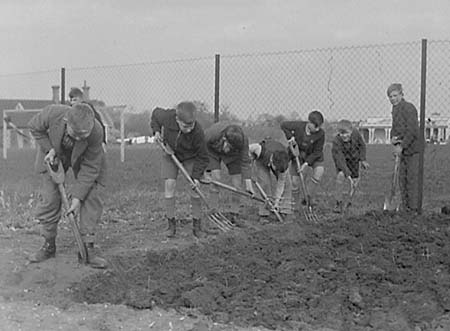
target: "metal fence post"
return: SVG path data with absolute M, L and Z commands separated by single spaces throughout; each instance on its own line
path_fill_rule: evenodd
M 61 69 L 61 102 L 59 103 L 64 104 L 65 104 L 65 69 L 63 66 Z
M 424 162 L 425 140 L 424 132 L 425 130 L 425 120 L 426 98 L 426 77 L 427 55 L 427 39 L 422 39 L 421 48 L 421 75 L 420 98 L 420 120 L 419 143 L 420 147 L 419 158 L 419 165 L 418 188 L 418 213 L 421 214 L 422 213 L 424 177 Z
M 220 54 L 216 54 L 215 57 L 215 80 L 214 107 L 214 122 L 218 122 L 219 120 L 219 107 L 220 87 Z

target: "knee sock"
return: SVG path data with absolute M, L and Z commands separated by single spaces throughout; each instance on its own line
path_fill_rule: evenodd
M 165 204 L 165 214 L 168 219 L 176 218 L 175 217 L 175 197 L 171 197 L 169 198 L 165 198 L 164 202 Z

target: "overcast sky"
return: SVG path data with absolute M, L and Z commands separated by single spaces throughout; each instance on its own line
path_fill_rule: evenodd
M 32 72 L 67 67 L 85 67 L 146 62 L 203 56 L 210 56 L 215 53 L 228 54 L 267 51 L 278 51 L 367 44 L 415 41 L 425 37 L 431 39 L 450 39 L 450 0 L 430 0 L 426 1 L 410 0 L 266 0 L 221 0 L 138 0 L 78 0 L 74 1 L 58 0 L 0 0 L 0 29 L 1 49 L 0 74 Z

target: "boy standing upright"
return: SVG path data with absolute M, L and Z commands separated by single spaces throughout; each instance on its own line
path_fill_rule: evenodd
M 389 86 L 387 90 L 387 95 L 392 105 L 392 118 L 391 141 L 393 145 L 394 154 L 400 156 L 399 177 L 399 184 L 402 202 L 401 208 L 407 212 L 418 212 L 418 180 L 419 158 L 420 147 L 419 136 L 418 114 L 414 105 L 404 100 L 402 85 L 398 83 L 394 83 Z
M 332 157 L 337 171 L 336 182 L 336 190 L 335 192 L 336 204 L 333 211 L 337 213 L 341 213 L 345 207 L 349 207 L 349 205 L 343 207 L 343 187 L 345 178 L 349 179 L 351 187 L 355 190 L 359 183 L 360 175 L 359 177 L 360 166 L 364 169 L 368 169 L 369 165 L 366 159 L 366 145 L 359 131 L 353 127 L 351 122 L 347 120 L 342 120 L 338 122 L 337 133 L 332 144 Z
M 196 106 L 191 102 L 182 102 L 177 105 L 176 109 L 169 109 L 155 108 L 152 113 L 150 124 L 156 139 L 166 144 L 174 151 L 176 156 L 186 169 L 196 184 L 199 185 L 199 180 L 202 176 L 208 164 L 209 159 L 203 130 L 201 126 L 196 120 Z M 169 155 L 164 153 L 162 157 L 161 168 L 161 175 L 164 180 L 165 190 L 164 194 L 165 200 L 165 213 L 169 226 L 168 238 L 173 238 L 176 234 L 175 203 L 175 197 L 176 181 L 179 170 Z M 201 201 L 199 196 L 193 192 L 190 192 L 191 212 L 193 219 L 193 233 L 197 238 L 201 237 Z
M 308 121 L 286 121 L 281 123 L 281 128 L 290 144 L 297 144 L 300 154 L 299 158 L 301 165 L 299 170 L 294 162 L 292 162 L 290 171 L 292 176 L 292 190 L 294 202 L 299 201 L 300 187 L 300 181 L 299 172 L 304 173 L 307 168 L 312 168 L 313 172 L 307 186 L 310 197 L 306 197 L 311 205 L 315 205 L 315 197 L 324 172 L 323 160 L 324 162 L 323 151 L 325 140 L 325 133 L 322 127 L 324 120 L 322 113 L 317 110 L 312 110 L 308 116 Z M 301 203 L 306 204 L 309 202 L 305 200 Z

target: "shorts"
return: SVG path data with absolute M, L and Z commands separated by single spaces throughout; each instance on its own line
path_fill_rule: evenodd
M 346 159 L 346 164 L 349 170 L 350 170 L 350 174 L 351 178 L 359 178 L 359 168 L 360 170 L 359 160 L 357 161 L 349 159 Z M 336 166 L 336 169 L 337 173 L 338 173 L 344 170 Z
M 178 175 L 179 170 L 177 166 L 170 156 L 165 153 L 162 155 L 161 162 L 161 177 L 164 179 L 176 179 Z M 190 159 L 188 160 L 182 162 L 182 163 L 184 167 L 191 176 L 192 176 L 193 169 L 194 167 L 195 159 Z
M 223 162 L 227 168 L 229 175 L 234 175 L 241 174 L 241 168 L 242 164 L 241 159 L 241 154 L 224 155 L 220 155 L 216 153 L 209 151 L 209 163 L 206 171 L 217 170 L 221 170 L 221 162 Z

